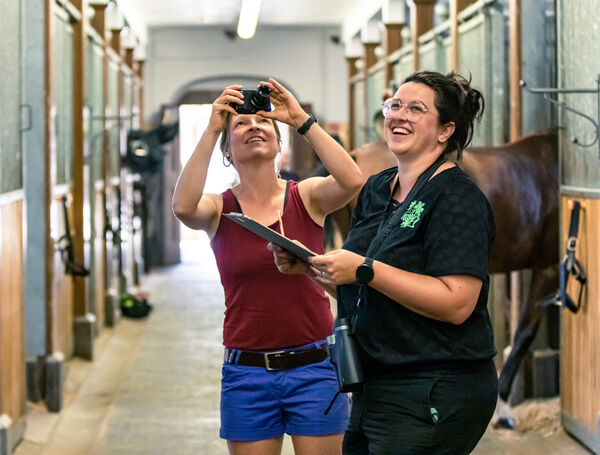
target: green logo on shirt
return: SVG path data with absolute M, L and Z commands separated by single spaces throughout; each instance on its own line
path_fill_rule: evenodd
M 401 219 L 402 223 L 401 223 L 400 227 L 404 228 L 406 227 L 410 228 L 414 228 L 417 223 L 420 219 L 422 213 L 423 213 L 425 205 L 422 201 L 412 201 L 410 205 L 406 211 L 403 215 Z

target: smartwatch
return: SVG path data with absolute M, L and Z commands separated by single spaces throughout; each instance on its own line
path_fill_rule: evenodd
M 309 117 L 297 130 L 299 134 L 304 135 L 309 129 L 312 125 L 314 123 L 317 121 L 315 116 L 313 114 L 309 114 Z
M 357 282 L 363 284 L 368 284 L 372 280 L 374 276 L 373 263 L 373 259 L 366 256 L 364 261 L 361 265 L 357 267 L 355 275 Z

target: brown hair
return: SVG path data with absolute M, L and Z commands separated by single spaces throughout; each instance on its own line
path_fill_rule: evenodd
M 230 149 L 230 141 L 231 137 L 230 132 L 230 128 L 229 126 L 232 114 L 229 111 L 227 114 L 225 126 L 221 134 L 220 142 L 220 146 L 222 154 L 225 155 L 226 150 Z M 275 130 L 278 143 L 282 144 L 281 143 L 281 134 L 278 126 L 276 121 L 271 120 Z
M 457 152 L 457 159 L 461 158 L 462 150 L 472 141 L 475 120 L 481 120 L 485 105 L 482 93 L 470 85 L 471 79 L 467 80 L 462 76 L 454 72 L 445 74 L 429 71 L 421 71 L 408 76 L 402 83 L 414 82 L 424 84 L 433 90 L 435 94 L 434 101 L 439 114 L 439 121 L 441 125 L 451 122 L 455 122 L 455 130 L 449 139 L 444 153 Z

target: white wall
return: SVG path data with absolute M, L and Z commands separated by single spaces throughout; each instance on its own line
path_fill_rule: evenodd
M 255 36 L 249 40 L 236 39 L 231 41 L 224 33 L 225 27 L 162 27 L 149 29 L 146 68 L 146 113 L 149 118 L 159 109 L 160 105 L 172 102 L 177 91 L 185 84 L 197 79 L 228 75 L 272 76 L 288 86 L 302 103 L 311 103 L 318 118 L 329 121 L 343 122 L 348 120 L 347 79 L 347 70 L 343 44 L 337 45 L 330 40 L 330 35 L 340 35 L 339 27 L 281 27 L 259 25 Z M 222 80 L 202 84 L 205 89 L 221 89 L 227 84 Z M 244 88 L 255 88 L 255 85 L 246 84 Z

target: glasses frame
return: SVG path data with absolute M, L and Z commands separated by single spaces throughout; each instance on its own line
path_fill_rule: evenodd
M 386 119 L 392 110 L 391 105 L 393 101 L 397 102 L 399 106 L 397 110 L 399 114 L 403 107 L 405 108 L 406 116 L 408 121 L 414 123 L 418 122 L 425 114 L 429 113 L 437 117 L 438 115 L 430 111 L 426 105 L 420 101 L 411 101 L 407 103 L 402 103 L 401 100 L 394 98 L 389 98 L 382 103 L 382 113 Z M 416 114 L 412 113 L 408 110 L 408 106 L 413 103 L 418 104 L 424 107 L 424 112 L 420 114 Z M 414 115 L 418 115 L 418 118 L 414 119 Z M 408 117 L 413 117 L 412 119 Z

